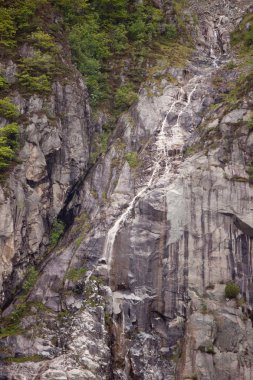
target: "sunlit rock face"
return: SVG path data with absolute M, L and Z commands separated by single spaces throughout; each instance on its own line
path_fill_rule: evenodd
M 251 5 L 251 1 L 230 1 L 196 2 L 191 0 L 186 11 L 196 13 L 199 22 L 191 29 L 196 48 L 186 68 L 167 68 L 176 81 L 164 80 L 162 92 L 153 84 L 152 97 L 144 86 L 140 89 L 139 100 L 120 120 L 107 153 L 90 171 L 64 211 L 66 217 L 76 211 L 79 215 L 61 247 L 48 258 L 29 297 L 30 302 L 43 304 L 41 327 L 37 329 L 38 310 L 22 320 L 30 334 L 4 339 L 3 347 L 11 347 L 13 356 L 19 352 L 24 356 L 43 355 L 45 362 L 4 365 L 3 372 L 7 378 L 33 379 L 170 380 L 238 380 L 252 380 L 253 372 L 252 286 L 253 190 L 248 171 L 253 159 L 252 150 L 253 140 L 246 123 L 252 118 L 253 95 L 247 95 L 242 103 L 233 109 L 227 108 L 213 80 L 218 76 L 224 76 L 227 82 L 235 80 L 233 73 L 225 69 L 233 54 L 230 48 L 230 33 L 238 24 Z M 224 297 L 226 281 L 235 281 L 241 288 L 241 298 L 229 300 Z M 126 152 L 138 152 L 138 164 L 133 166 L 125 160 Z M 11 312 L 12 304 L 4 313 Z

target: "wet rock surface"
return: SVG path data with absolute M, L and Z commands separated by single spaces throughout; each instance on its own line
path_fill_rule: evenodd
M 0 368 L 7 379 L 48 379 L 187 380 L 194 379 L 249 380 L 253 377 L 252 274 L 253 190 L 247 170 L 252 161 L 252 136 L 246 124 L 252 114 L 252 95 L 247 95 L 242 103 L 234 110 L 227 109 L 222 101 L 216 102 L 220 92 L 213 84 L 213 78 L 232 56 L 229 41 L 230 34 L 250 5 L 249 1 L 189 2 L 189 12 L 196 12 L 200 21 L 194 36 L 197 47 L 186 73 L 180 69 L 176 69 L 177 83 L 166 83 L 161 94 L 150 97 L 143 86 L 137 104 L 121 117 L 107 153 L 91 170 L 65 210 L 66 215 L 73 213 L 78 215 L 62 246 L 54 251 L 41 269 L 40 276 L 28 298 L 36 310 L 23 318 L 26 330 L 25 334 L 3 339 L 1 345 L 2 351 L 12 348 L 11 357 L 41 355 L 44 361 L 3 364 Z M 39 180 L 44 176 L 45 166 L 42 159 L 38 164 L 39 148 L 31 152 L 31 159 L 37 164 L 27 172 Z M 230 280 L 239 284 L 241 293 L 237 300 L 225 299 L 225 283 Z M 126 158 L 130 152 L 138 152 L 138 162 L 134 166 Z M 41 324 L 37 326 L 36 319 L 38 303 L 43 303 Z M 6 215 L 6 236 L 13 236 L 13 228 Z M 55 171 L 55 176 L 65 169 L 60 165 Z M 12 310 L 12 305 L 5 312 L 7 316 Z

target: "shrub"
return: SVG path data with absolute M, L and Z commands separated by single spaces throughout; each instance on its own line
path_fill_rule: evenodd
M 14 119 L 19 116 L 19 112 L 17 109 L 16 105 L 12 102 L 10 98 L 6 97 L 4 99 L 0 99 L 0 117 L 3 117 L 7 119 Z
M 121 76 L 125 75 L 133 86 L 128 91 L 126 102 L 120 100 L 122 89 L 118 92 L 116 102 L 119 106 L 119 111 L 126 109 L 136 98 L 135 90 L 144 77 L 136 74 L 133 78 L 132 66 L 136 70 L 144 68 L 147 60 L 147 53 L 150 49 L 153 39 L 160 35 L 168 40 L 175 39 L 175 26 L 167 24 L 161 10 L 154 6 L 152 0 L 145 0 L 141 2 L 125 0 L 95 0 L 91 2 L 83 0 L 56 0 L 56 4 L 63 10 L 65 21 L 69 27 L 69 38 L 75 64 L 84 77 L 90 94 L 92 106 L 95 106 L 102 102 L 113 100 L 117 89 L 121 83 Z M 127 59 L 130 69 L 126 71 L 124 54 L 128 49 L 129 54 Z M 120 53 L 124 61 L 119 58 Z
M 131 168 L 137 168 L 139 165 L 138 153 L 136 152 L 130 152 L 125 155 L 127 156 L 125 156 L 128 163 Z
M 50 236 L 50 245 L 52 248 L 55 247 L 63 234 L 65 227 L 64 223 L 61 221 L 57 220 L 53 223 Z
M 57 51 L 57 47 L 52 37 L 48 34 L 40 30 L 37 31 L 32 33 L 29 39 L 35 48 L 36 48 L 42 51 L 43 52 L 47 52 L 56 53 Z
M 70 268 L 67 272 L 65 276 L 66 279 L 71 281 L 73 282 L 77 282 L 84 276 L 87 271 L 87 269 L 85 268 Z
M 3 90 L 7 88 L 8 86 L 8 84 L 4 77 L 1 75 L 0 76 L 0 90 Z
M 208 313 L 208 309 L 207 304 L 203 302 L 201 305 L 201 313 L 203 314 L 207 314 Z
M 117 53 L 121 53 L 128 49 L 129 47 L 127 35 L 127 30 L 125 25 L 121 24 L 119 25 L 113 26 L 111 30 L 110 37 L 111 42 L 110 43 L 112 50 L 116 52 Z
M 231 37 L 231 41 L 233 45 L 240 45 L 241 49 L 245 51 L 250 50 L 253 45 L 253 13 L 248 13 L 241 22 L 238 28 L 232 33 Z M 245 26 L 249 23 L 249 28 Z
M 100 30 L 97 20 L 94 18 L 90 18 L 83 24 L 74 26 L 71 31 L 69 37 L 71 45 L 73 56 L 79 70 L 85 78 L 91 97 L 93 105 L 105 98 L 104 91 L 107 76 L 103 71 L 103 62 L 110 57 L 109 42 L 108 36 L 105 32 Z
M 15 156 L 15 154 L 12 149 L 7 146 L 6 147 L 5 139 L 4 141 L 1 137 L 0 139 L 0 172 L 7 169 L 10 165 L 13 160 L 14 162 Z
M 167 39 L 171 40 L 175 40 L 177 36 L 177 29 L 175 25 L 173 24 L 165 24 L 164 29 L 164 34 Z
M 38 25 L 39 19 L 36 15 L 36 10 L 40 8 L 41 5 L 45 4 L 45 0 L 28 0 L 24 1 L 14 0 L 16 1 L 12 1 L 12 7 L 10 8 L 12 12 L 13 17 L 17 26 L 17 29 L 19 33 L 28 33 L 33 30 Z
M 4 127 L 0 129 L 0 138 L 2 138 L 6 140 L 6 144 L 12 149 L 17 149 L 18 145 L 18 141 L 17 140 L 19 131 L 19 127 L 17 123 L 10 123 L 12 124 L 8 124 Z
M 34 56 L 32 57 L 23 58 L 19 65 L 20 73 L 18 76 L 19 83 L 22 89 L 28 94 L 36 93 L 47 94 L 51 91 L 51 83 L 53 78 L 57 73 L 57 67 L 56 58 L 51 54 L 47 53 L 43 53 L 39 51 L 36 51 Z
M 11 123 L 13 124 L 9 124 L 4 127 L 0 129 L 0 172 L 2 172 L 9 168 L 9 167 L 14 160 L 15 162 L 16 156 L 16 151 L 18 147 L 18 136 L 19 128 L 17 124 L 15 123 Z
M 11 13 L 10 10 L 2 7 L 0 7 L 0 37 L 1 35 L 0 44 L 0 48 L 5 50 L 7 49 L 8 50 L 13 49 L 16 45 L 15 37 L 16 33 L 16 27 Z
M 120 111 L 123 111 L 130 107 L 138 98 L 138 96 L 136 92 L 134 91 L 130 85 L 125 85 L 117 89 L 115 96 L 115 104 L 116 108 Z
M 32 76 L 28 73 L 26 72 L 22 72 L 19 76 L 19 83 L 23 89 L 28 94 L 36 93 L 43 94 L 47 94 L 51 92 L 51 82 L 46 74 L 43 74 L 39 76 Z
M 76 22 L 79 18 L 79 16 L 82 16 L 84 11 L 87 9 L 88 5 L 88 1 L 86 0 L 54 0 L 55 4 L 61 9 L 63 10 L 64 16 L 66 21 L 70 24 L 72 24 Z
M 253 130 L 253 120 L 249 120 L 251 121 L 248 121 L 247 126 L 248 124 L 249 131 L 252 132 Z
M 240 292 L 240 288 L 237 284 L 233 282 L 229 282 L 229 284 L 228 282 L 225 288 L 225 294 L 226 298 L 232 299 L 237 297 Z
M 37 281 L 38 277 L 38 271 L 34 268 L 33 267 L 29 269 L 27 276 L 23 284 L 22 288 L 24 292 L 25 295 L 27 295 L 32 289 Z

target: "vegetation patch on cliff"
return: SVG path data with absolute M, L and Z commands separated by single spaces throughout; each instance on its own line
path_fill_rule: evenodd
M 226 298 L 232 299 L 237 297 L 238 296 L 240 292 L 240 288 L 237 284 L 233 282 L 229 282 L 229 284 L 228 282 L 225 288 L 225 294 Z
M 145 76 L 145 69 L 148 57 L 152 49 L 154 39 L 162 39 L 167 42 L 176 38 L 176 27 L 167 22 L 161 10 L 155 7 L 152 1 L 134 2 L 128 0 L 78 1 L 71 3 L 67 0 L 55 1 L 63 11 L 69 32 L 69 37 L 75 62 L 78 68 L 85 78 L 90 92 L 93 106 L 105 101 L 121 108 L 118 89 L 124 98 L 126 88 L 133 92 L 126 103 L 136 100 L 134 95 Z
M 60 239 L 63 234 L 65 227 L 64 223 L 62 221 L 58 220 L 56 220 L 52 225 L 50 236 L 50 247 L 53 248 L 56 246 Z
M 19 127 L 17 123 L 12 121 L 17 119 L 19 113 L 16 107 L 12 101 L 7 97 L 0 100 L 0 118 L 3 118 L 10 122 L 4 125 L 0 130 L 0 180 L 3 180 L 6 172 L 12 165 L 16 160 L 17 153 L 19 145 L 18 140 L 19 131 Z
M 225 96 L 225 100 L 233 107 L 242 100 L 244 96 L 248 94 L 252 90 L 253 84 L 253 13 L 249 13 L 244 17 L 242 21 L 238 27 L 231 35 L 231 43 L 234 50 L 237 55 L 238 64 L 230 67 L 231 70 L 236 69 L 238 77 L 236 81 L 233 81 L 230 85 L 230 90 L 229 95 Z

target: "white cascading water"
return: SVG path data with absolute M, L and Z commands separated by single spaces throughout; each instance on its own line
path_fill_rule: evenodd
M 152 173 L 148 182 L 134 197 L 125 211 L 120 216 L 108 232 L 104 247 L 103 256 L 100 261 L 106 262 L 109 274 L 111 269 L 113 246 L 118 232 L 131 213 L 136 203 L 153 185 L 156 181 L 158 175 L 163 167 L 163 175 L 166 175 L 170 169 L 173 158 L 169 156 L 169 152 L 175 150 L 180 153 L 177 158 L 181 157 L 181 152 L 189 133 L 184 131 L 180 124 L 180 120 L 185 111 L 188 111 L 192 101 L 193 95 L 195 93 L 203 78 L 208 77 L 214 70 L 218 68 L 221 60 L 221 53 L 218 42 L 218 33 L 215 27 L 214 32 L 214 39 L 210 46 L 209 56 L 210 56 L 212 63 L 210 67 L 206 68 L 202 74 L 194 76 L 186 85 L 179 88 L 178 90 L 177 97 L 171 105 L 163 121 L 156 140 L 155 144 L 157 148 L 157 155 L 156 160 L 151 171 Z M 173 112 L 178 112 L 177 115 L 176 124 L 170 125 L 167 121 L 169 117 Z M 177 111 L 175 106 L 180 106 L 181 109 Z M 219 56 L 216 55 L 216 50 L 219 50 Z M 186 89 L 190 88 L 188 95 Z
M 218 44 L 218 34 L 215 29 L 213 44 L 210 44 L 209 56 L 210 60 L 210 65 L 201 69 L 201 74 L 196 74 L 185 84 L 178 88 L 176 97 L 170 105 L 162 122 L 155 132 L 156 137 L 155 146 L 156 155 L 151 168 L 151 174 L 145 185 L 141 189 L 134 197 L 128 206 L 115 222 L 108 232 L 104 246 L 103 255 L 100 262 L 105 264 L 110 281 L 112 272 L 113 260 L 113 250 L 116 238 L 127 219 L 131 217 L 131 213 L 139 200 L 156 186 L 162 186 L 165 192 L 166 189 L 165 183 L 168 183 L 170 177 L 173 172 L 173 165 L 178 161 L 182 160 L 182 151 L 185 144 L 191 133 L 197 125 L 194 118 L 201 109 L 203 101 L 202 97 L 198 97 L 198 89 L 205 85 L 206 80 L 217 70 L 222 62 L 222 54 Z M 121 312 L 123 302 L 131 300 L 137 303 L 142 302 L 146 299 L 156 298 L 156 295 L 128 293 L 123 291 L 118 290 L 112 292 L 112 297 L 113 313 L 116 315 Z M 125 347 L 125 315 L 123 312 L 120 324 L 113 317 L 113 323 L 116 331 L 119 331 L 118 336 L 119 346 Z M 188 120 L 188 131 L 184 128 L 185 124 L 185 117 L 193 120 Z M 125 368 L 128 368 L 128 353 L 125 356 Z M 179 319 L 181 322 L 180 316 L 170 323 L 178 324 Z M 176 121 L 171 122 L 176 116 Z M 193 98 L 196 93 L 196 99 Z
M 193 95 L 197 88 L 199 80 L 202 76 L 197 76 L 191 79 L 188 85 L 193 85 L 193 88 L 188 95 L 184 92 L 183 87 L 178 90 L 179 99 L 176 99 L 171 105 L 162 123 L 162 125 L 155 144 L 157 148 L 158 155 L 154 164 L 150 178 L 146 185 L 136 194 L 125 211 L 120 216 L 112 227 L 108 232 L 104 248 L 104 252 L 102 260 L 106 261 L 108 269 L 108 272 L 110 272 L 112 261 L 112 254 L 114 242 L 118 232 L 130 214 L 136 203 L 148 190 L 150 190 L 162 166 L 162 162 L 166 164 L 164 174 L 169 170 L 169 165 L 173 159 L 169 157 L 168 152 L 176 149 L 181 151 L 185 141 L 185 137 L 182 128 L 180 128 L 180 119 L 182 115 L 190 105 L 192 100 Z M 181 110 L 179 111 L 175 125 L 168 125 L 167 120 L 169 116 L 174 110 L 177 105 L 183 106 Z

